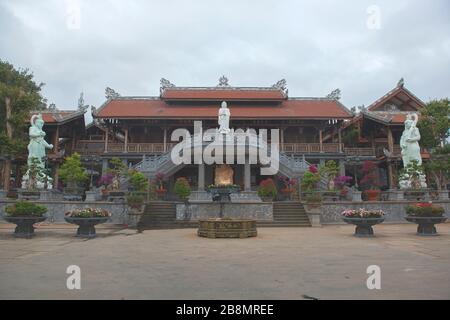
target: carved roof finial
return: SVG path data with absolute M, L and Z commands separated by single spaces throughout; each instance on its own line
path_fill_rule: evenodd
M 326 94 L 326 98 L 337 100 L 339 100 L 341 97 L 341 90 L 338 88 L 337 88 L 327 95 Z
M 106 87 L 105 92 L 105 97 L 108 99 L 115 99 L 121 96 L 120 95 L 119 93 L 118 93 L 113 89 L 109 87 Z
M 228 78 L 223 75 L 219 78 L 219 85 L 218 83 L 217 87 L 229 87 L 230 85 L 228 83 Z
M 404 85 L 404 78 L 403 77 L 398 81 L 397 86 L 398 87 L 403 87 Z
M 285 79 L 282 79 L 280 80 L 273 85 L 272 84 L 272 88 L 280 89 L 281 90 L 286 93 L 287 93 L 287 83 Z

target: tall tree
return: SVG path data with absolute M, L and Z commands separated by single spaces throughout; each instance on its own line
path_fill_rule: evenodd
M 0 60 L 0 154 L 3 159 L 3 185 L 4 189 L 9 190 L 9 186 L 11 167 L 11 160 L 25 151 L 28 139 L 26 134 L 28 125 L 27 119 L 30 119 L 30 110 L 38 110 L 45 109 L 45 100 L 40 93 L 43 83 L 36 84 L 33 78 L 33 74 L 27 69 L 15 69 L 13 65 L 5 61 Z
M 450 134 L 450 104 L 448 98 L 444 98 L 439 100 L 432 100 L 426 104 L 426 105 L 421 111 L 422 116 L 418 124 L 421 132 L 421 144 L 427 148 L 434 148 L 438 146 L 443 146 Z

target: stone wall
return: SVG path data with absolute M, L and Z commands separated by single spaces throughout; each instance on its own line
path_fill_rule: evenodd
M 273 205 L 270 203 L 255 202 L 255 203 L 246 202 L 244 203 L 224 203 L 223 216 L 235 218 L 244 218 L 260 220 L 273 220 Z M 220 204 L 211 202 L 195 202 L 197 203 L 190 203 L 188 212 L 186 212 L 186 205 L 181 203 L 176 205 L 176 212 L 177 220 L 186 220 L 184 219 L 194 220 L 219 217 L 220 211 Z
M 374 210 L 382 210 L 386 213 L 385 222 L 383 223 L 409 223 L 403 218 L 406 214 L 405 210 L 405 206 L 413 203 L 410 201 L 384 201 L 380 202 L 361 202 L 357 203 L 353 202 L 323 202 L 321 210 L 321 224 L 330 224 L 343 223 L 341 216 L 341 212 L 346 209 L 357 209 L 362 208 Z M 447 215 L 450 219 L 450 201 L 433 201 L 433 203 L 444 207 Z
M 71 210 L 85 208 L 89 207 L 96 208 L 102 208 L 108 210 L 112 215 L 107 223 L 114 224 L 122 224 L 127 223 L 127 212 L 128 206 L 124 203 L 100 202 L 90 202 L 68 201 L 34 201 L 34 203 L 43 205 L 47 206 L 48 210 L 47 214 L 48 218 L 45 223 L 65 223 L 64 214 Z M 5 212 L 4 210 L 6 205 L 16 202 L 11 200 L 0 200 L 0 215 L 3 216 Z M 6 222 L 2 219 L 0 219 L 0 223 Z

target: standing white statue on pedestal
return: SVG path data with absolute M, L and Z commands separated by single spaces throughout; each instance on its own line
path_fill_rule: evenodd
M 27 161 L 28 168 L 33 165 L 33 158 L 38 170 L 43 170 L 45 167 L 45 163 L 44 163 L 46 155 L 45 149 L 52 149 L 53 145 L 46 142 L 44 138 L 46 134 L 42 129 L 44 124 L 44 121 L 41 114 L 37 115 L 33 115 L 30 120 L 31 125 L 29 129 L 29 133 L 30 141 L 28 145 L 28 151 L 29 153 Z M 36 180 L 36 187 L 41 190 L 45 185 L 44 181 L 47 180 L 47 188 L 52 188 L 52 178 L 47 176 L 48 175 L 44 174 Z M 30 186 L 29 168 L 26 173 L 22 178 L 22 188 L 29 188 Z
M 227 102 L 223 101 L 219 110 L 218 115 L 218 120 L 219 128 L 218 132 L 222 134 L 226 134 L 230 133 L 229 123 L 230 117 L 230 111 L 227 107 Z
M 406 119 L 404 123 L 405 127 L 400 140 L 401 153 L 403 162 L 403 167 L 406 168 L 413 162 L 420 166 L 422 162 L 419 143 L 421 137 L 419 130 L 416 126 L 418 119 L 418 114 L 408 114 Z M 418 185 L 423 188 L 427 188 L 425 174 L 421 171 L 414 173 L 419 176 L 419 180 L 415 184 L 411 175 L 406 174 L 401 178 L 399 182 L 400 188 L 405 189 L 414 187 Z
M 416 160 L 418 165 L 422 165 L 422 158 L 421 158 L 419 142 L 421 137 L 419 130 L 416 126 L 418 118 L 417 114 L 411 114 L 413 115 L 408 115 L 404 123 L 405 127 L 402 135 L 400 140 L 401 152 L 404 167 L 406 167 L 411 161 Z M 414 117 L 414 119 L 411 118 Z

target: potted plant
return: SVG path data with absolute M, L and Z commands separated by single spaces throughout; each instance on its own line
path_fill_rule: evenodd
M 319 171 L 315 165 L 310 165 L 308 169 L 303 175 L 302 179 L 301 184 L 302 191 L 306 193 L 306 194 L 310 193 L 315 189 L 317 189 L 319 181 L 321 180 L 321 177 Z
M 112 157 L 109 162 L 110 169 L 109 167 L 108 172 L 112 174 L 113 175 L 112 188 L 116 193 L 118 189 L 119 191 L 120 189 L 120 181 L 121 177 L 127 174 L 127 167 L 123 161 L 120 158 L 116 157 Z
M 127 221 L 128 226 L 133 227 L 137 227 L 138 224 L 140 220 L 144 210 L 144 196 L 141 194 L 133 193 L 129 193 L 131 194 L 128 194 L 126 199 L 128 207 L 128 223 Z
M 174 187 L 174 192 L 178 197 L 179 199 L 183 201 L 187 201 L 191 193 L 191 188 L 188 180 L 184 177 L 178 177 L 176 181 Z
M 107 196 L 109 191 L 110 186 L 111 187 L 113 180 L 113 174 L 111 173 L 107 173 L 103 175 L 102 175 L 98 182 L 98 187 L 103 187 L 101 190 L 103 196 Z
M 407 215 L 405 218 L 407 221 L 412 222 L 418 224 L 417 230 L 417 234 L 423 236 L 432 236 L 438 234 L 434 225 L 436 224 L 445 222 L 447 218 L 444 215 L 445 211 L 443 207 L 434 205 L 430 202 L 420 202 L 405 207 Z
M 12 205 L 6 206 L 4 219 L 8 222 L 12 223 L 17 225 L 13 234 L 17 237 L 26 238 L 30 238 L 34 236 L 34 224 L 46 220 L 45 212 L 46 213 L 48 208 L 43 205 L 39 205 L 28 201 L 18 201 Z
M 362 166 L 362 170 L 363 176 L 360 182 L 368 201 L 377 201 L 379 197 L 380 193 L 380 188 L 379 190 L 380 185 L 378 169 L 377 165 L 372 161 L 364 161 Z
M 325 163 L 325 165 L 321 166 L 319 170 L 319 174 L 323 175 L 327 180 L 327 189 L 330 191 L 334 191 L 335 187 L 334 180 L 339 170 L 337 165 L 335 161 L 334 160 L 330 160 Z
M 92 238 L 96 237 L 95 225 L 99 224 L 104 223 L 110 218 L 111 214 L 107 210 L 99 208 L 86 208 L 82 209 L 77 209 L 70 211 L 65 214 L 65 220 L 70 223 L 78 225 L 77 234 L 78 237 Z
M 277 195 L 277 189 L 274 181 L 271 177 L 261 181 L 258 187 L 257 193 L 263 201 L 268 202 L 270 202 L 274 200 Z
M 297 181 L 296 179 L 292 179 L 286 176 L 278 176 L 279 180 L 282 184 L 282 187 L 280 191 L 283 196 L 284 199 L 291 200 L 292 193 L 295 192 L 295 186 L 297 185 Z
M 81 196 L 84 190 L 80 185 L 88 179 L 88 176 L 84 168 L 81 163 L 81 159 L 79 153 L 73 153 L 72 155 L 65 158 L 64 162 L 61 166 L 59 170 L 59 176 L 61 180 L 65 183 L 64 193 L 67 193 L 66 198 L 69 200 L 75 199 L 77 200 L 81 200 Z
M 340 198 L 344 200 L 347 199 L 348 195 L 348 191 L 349 185 L 353 178 L 349 176 L 337 176 L 334 180 L 334 186 L 339 190 L 339 194 Z
M 156 194 L 157 194 L 159 199 L 164 199 L 166 192 L 167 194 L 167 189 L 164 188 L 164 184 L 165 174 L 162 172 L 157 172 L 155 175 L 154 183 L 156 187 L 155 190 Z
M 385 213 L 381 210 L 368 210 L 361 208 L 356 210 L 350 209 L 345 210 L 341 213 L 344 221 L 347 223 L 356 225 L 355 231 L 354 235 L 360 237 L 372 237 L 374 234 L 372 226 L 383 222 Z
M 305 198 L 305 210 L 307 214 L 311 224 L 311 226 L 316 227 L 321 226 L 320 218 L 322 202 L 322 196 L 319 192 L 315 192 L 308 194 Z

